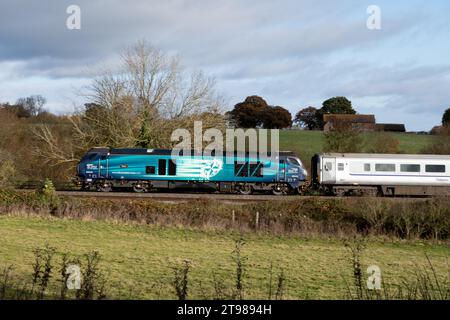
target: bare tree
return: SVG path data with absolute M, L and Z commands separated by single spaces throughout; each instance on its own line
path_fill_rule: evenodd
M 116 147 L 172 147 L 170 137 L 173 130 L 181 127 L 192 130 L 194 121 L 202 120 L 204 129 L 212 127 L 225 129 L 225 119 L 221 112 L 225 101 L 216 93 L 214 80 L 205 76 L 202 72 L 189 72 L 182 68 L 177 57 L 169 55 L 143 41 L 122 53 L 122 64 L 117 72 L 108 71 L 93 80 L 85 95 L 90 101 L 80 112 L 70 117 L 72 141 L 58 139 L 57 135 L 48 124 L 34 128 L 34 136 L 39 140 L 38 154 L 53 164 L 74 163 L 88 149 L 95 146 Z
M 28 97 L 20 98 L 17 100 L 16 105 L 22 106 L 27 113 L 31 116 L 35 116 L 43 112 L 44 110 L 43 106 L 45 105 L 46 101 L 46 100 L 43 96 L 39 95 L 33 95 Z
M 45 164 L 52 166 L 58 166 L 64 164 L 70 163 L 74 163 L 79 160 L 76 156 L 75 151 L 72 147 L 74 145 L 65 143 L 52 131 L 48 125 L 40 125 L 32 129 L 35 139 L 39 142 L 39 146 L 34 149 L 34 154 L 38 157 L 40 157 Z
M 182 68 L 177 57 L 171 56 L 150 45 L 146 41 L 142 41 L 125 51 L 122 55 L 123 64 L 121 69 L 117 74 L 107 73 L 94 80 L 89 89 L 89 96 L 92 101 L 103 108 L 101 113 L 88 114 L 87 110 L 78 119 L 79 123 L 74 123 L 78 137 L 88 145 L 102 145 L 118 147 L 132 146 L 153 147 L 168 147 L 171 130 L 178 126 L 189 124 L 191 120 L 204 117 L 206 113 L 218 115 L 224 103 L 222 99 L 215 91 L 215 83 L 213 79 L 207 77 L 201 72 L 189 73 Z M 215 116 L 215 122 L 212 126 L 223 127 L 224 118 Z

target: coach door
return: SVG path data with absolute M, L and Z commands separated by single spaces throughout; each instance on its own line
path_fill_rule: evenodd
M 336 158 L 335 158 L 326 157 L 322 158 L 322 177 L 321 182 L 327 184 L 336 182 Z

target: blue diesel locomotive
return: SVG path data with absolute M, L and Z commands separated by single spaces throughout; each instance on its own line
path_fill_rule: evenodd
M 176 156 L 172 156 L 172 150 L 162 149 L 123 149 L 93 148 L 82 158 L 77 167 L 78 184 L 85 190 L 94 189 L 100 191 L 107 192 L 119 187 L 130 187 L 136 192 L 144 192 L 156 189 L 168 189 L 192 187 L 212 188 L 220 192 L 250 194 L 254 191 L 270 191 L 277 195 L 300 192 L 306 180 L 307 173 L 299 158 L 293 152 L 281 152 L 275 157 L 278 165 L 274 166 L 270 159 L 263 160 L 246 155 L 242 156 L 235 154 L 231 158 L 226 153 L 212 156 L 196 156 L 192 153 L 185 155 L 181 152 Z

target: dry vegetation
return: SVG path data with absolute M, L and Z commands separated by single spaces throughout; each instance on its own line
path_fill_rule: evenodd
M 415 200 L 407 199 L 396 201 L 390 199 L 368 198 L 338 199 L 307 198 L 283 202 L 279 201 L 240 205 L 225 204 L 212 201 L 193 201 L 188 203 L 166 204 L 148 200 L 104 200 L 93 198 L 61 198 L 49 192 L 46 186 L 40 192 L 36 193 L 4 190 L 0 192 L 0 211 L 4 214 L 18 213 L 28 215 L 50 215 L 61 218 L 107 220 L 165 226 L 177 226 L 212 229 L 230 229 L 244 231 L 254 230 L 279 234 L 293 234 L 341 237 L 356 235 L 370 235 L 394 237 L 405 239 L 425 239 L 446 240 L 450 238 L 450 198 L 436 198 Z

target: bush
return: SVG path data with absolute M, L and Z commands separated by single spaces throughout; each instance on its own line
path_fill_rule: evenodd
M 357 152 L 361 152 L 363 146 L 363 140 L 360 131 L 356 128 L 353 127 L 351 122 L 341 122 L 335 123 L 332 130 L 324 134 L 325 139 L 324 152 L 339 152 L 346 153 Z
M 42 187 L 36 191 L 36 194 L 38 198 L 43 204 L 47 205 L 51 208 L 53 209 L 57 208 L 60 203 L 60 201 L 55 188 L 52 181 L 50 179 L 46 179 Z
M 8 153 L 0 149 L 0 187 L 13 187 L 20 183 L 22 179 L 16 167 L 13 157 Z
M 390 154 L 395 154 L 399 152 L 399 140 L 395 138 L 392 134 L 382 133 L 378 134 L 370 149 L 369 148 L 369 152 L 375 153 Z
M 426 154 L 436 154 L 449 155 L 450 153 L 450 125 L 442 127 L 442 128 L 439 132 L 439 134 L 435 136 L 431 143 L 424 148 L 421 152 L 421 153 Z

